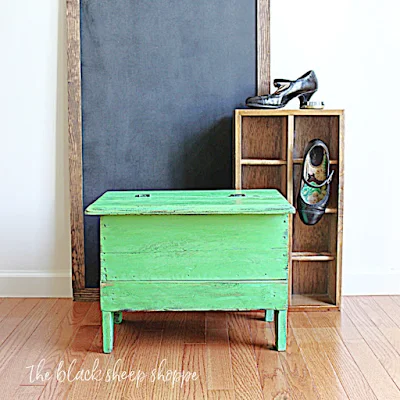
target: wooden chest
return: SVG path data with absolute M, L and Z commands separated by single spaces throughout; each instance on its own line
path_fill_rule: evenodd
M 286 349 L 286 326 L 288 295 L 288 214 L 295 210 L 277 190 L 213 190 L 204 191 L 107 192 L 86 209 L 86 215 L 100 215 L 101 270 L 100 297 L 103 320 L 103 339 L 104 353 L 112 352 L 114 323 L 122 322 L 122 311 L 204 310 L 242 310 L 265 309 L 267 320 L 271 320 L 275 309 L 278 351 Z

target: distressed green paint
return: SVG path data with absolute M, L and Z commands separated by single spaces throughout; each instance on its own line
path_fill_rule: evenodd
M 121 324 L 123 319 L 123 315 L 122 312 L 118 311 L 116 312 L 114 312 L 114 320 L 115 324 Z
M 169 216 L 162 215 L 158 216 L 101 216 L 101 253 L 163 253 L 161 254 L 195 251 L 203 251 L 220 253 L 227 251 L 244 251 L 251 252 L 268 251 L 272 249 L 282 250 L 282 256 L 287 252 L 288 230 L 288 219 L 286 215 L 207 215 L 203 216 L 199 215 L 190 216 L 174 215 Z
M 111 353 L 113 348 L 114 328 L 114 322 L 113 313 L 111 312 L 106 311 L 102 311 L 102 322 L 103 344 L 103 349 L 104 353 Z
M 111 191 L 107 192 L 85 210 L 85 214 L 90 215 L 120 215 L 165 214 L 169 215 L 176 214 L 202 215 L 207 214 L 283 214 L 294 213 L 295 210 L 277 190 L 269 189 L 265 190 L 244 190 L 240 191 L 232 190 L 198 191 L 149 191 L 131 192 Z M 241 193 L 246 197 L 230 197 Z M 136 197 L 149 193 L 150 197 Z
M 177 252 L 171 251 L 166 254 L 161 252 L 155 253 L 101 253 L 101 259 L 102 281 L 125 280 L 228 280 L 287 279 L 287 252 L 283 249 L 274 249 L 267 251 L 245 251 L 241 250 L 213 251 L 181 251 Z
M 287 281 L 253 281 L 247 282 L 221 281 L 217 282 L 169 281 L 164 282 L 134 281 L 115 281 L 101 284 L 101 309 L 109 311 L 130 310 L 140 311 L 144 310 L 148 311 L 185 310 L 189 311 L 200 310 L 247 310 L 267 308 L 272 309 L 287 309 Z
M 268 322 L 273 322 L 274 320 L 274 310 L 268 309 L 269 310 L 265 310 L 265 321 Z
M 276 347 L 278 351 L 284 351 L 286 350 L 286 346 L 287 324 L 287 309 L 283 310 L 275 310 L 275 331 L 276 343 Z
M 103 341 L 104 353 L 112 352 L 114 323 L 122 323 L 122 310 L 243 310 L 266 309 L 266 320 L 272 320 L 275 309 L 276 343 L 278 350 L 286 349 L 286 319 L 288 284 L 287 277 L 288 251 L 288 213 L 294 213 L 294 209 L 278 191 L 274 190 L 209 191 L 108 192 L 86 209 L 87 215 L 100 215 L 101 273 L 101 307 L 103 315 Z M 231 197 L 232 193 L 246 196 Z

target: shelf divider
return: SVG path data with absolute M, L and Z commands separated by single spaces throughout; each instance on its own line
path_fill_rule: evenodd
M 278 165 L 278 166 L 282 165 L 286 165 L 288 163 L 284 160 L 274 159 L 242 159 L 241 161 L 241 165 L 267 165 L 273 166 Z
M 294 160 L 293 158 L 293 163 L 296 164 L 302 164 L 303 162 L 303 158 L 295 158 Z M 332 165 L 337 165 L 339 164 L 338 160 L 330 160 L 329 164 Z
M 335 255 L 330 253 L 324 253 L 304 252 L 293 252 L 292 255 L 292 260 L 295 261 L 334 261 L 335 259 Z

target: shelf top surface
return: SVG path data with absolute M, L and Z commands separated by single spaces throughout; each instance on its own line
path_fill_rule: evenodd
M 167 215 L 232 214 L 282 214 L 295 213 L 295 209 L 284 197 L 280 192 L 274 189 L 252 190 L 226 190 L 156 191 L 108 191 L 85 209 L 85 215 Z
M 282 109 L 261 109 L 245 108 L 243 109 L 235 109 L 236 114 L 243 116 L 287 116 L 291 115 L 300 116 L 311 116 L 315 115 L 324 116 L 339 116 L 344 115 L 344 109 Z

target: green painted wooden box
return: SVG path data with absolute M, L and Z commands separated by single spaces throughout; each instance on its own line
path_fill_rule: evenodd
M 266 309 L 266 320 L 272 320 L 275 312 L 278 351 L 286 349 L 286 327 L 288 296 L 288 214 L 296 211 L 277 190 L 211 190 L 207 191 L 173 191 L 107 192 L 86 209 L 86 215 L 100 215 L 101 270 L 100 297 L 103 320 L 103 339 L 104 353 L 112 352 L 114 323 L 122 322 L 122 311 L 203 310 L 245 310 Z

